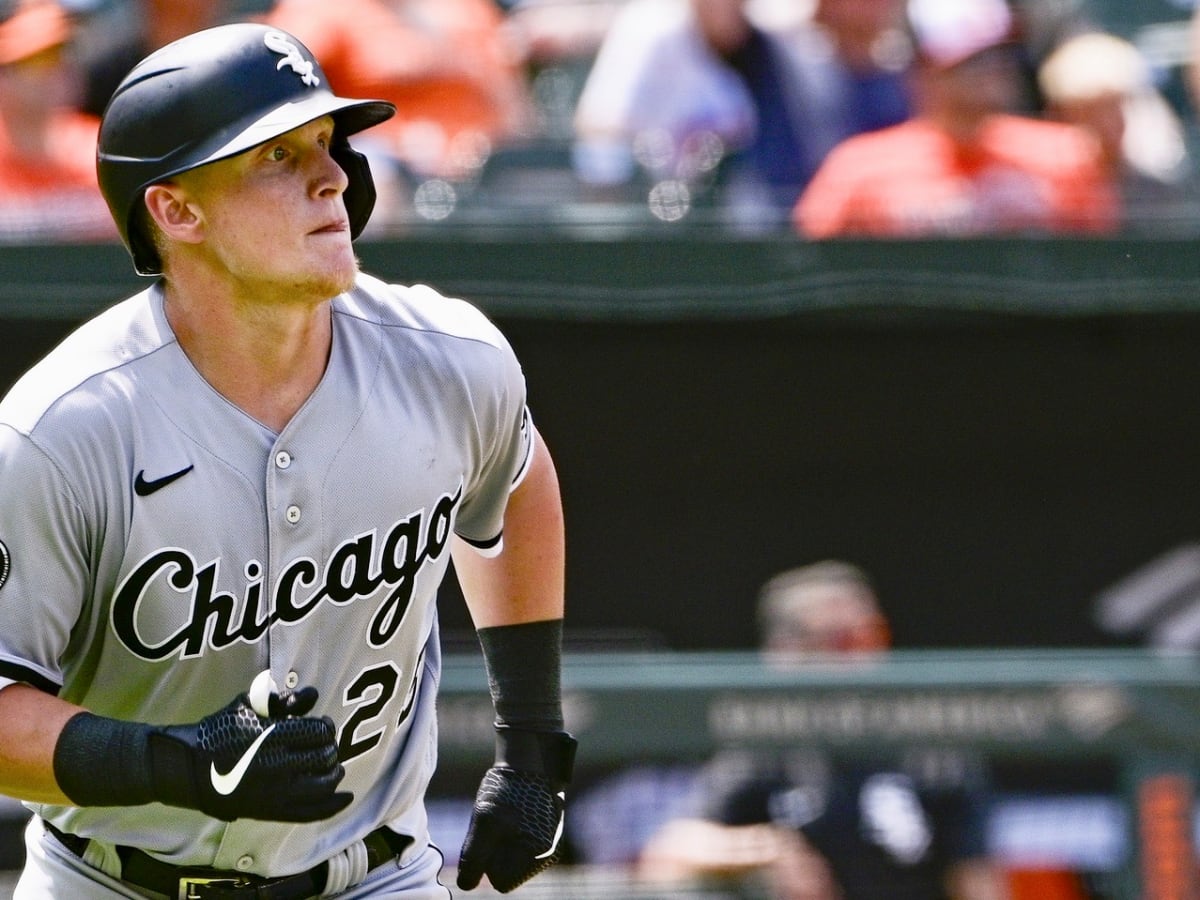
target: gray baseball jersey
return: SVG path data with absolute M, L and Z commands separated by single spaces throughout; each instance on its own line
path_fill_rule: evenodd
M 158 805 L 127 808 L 33 807 L 66 832 L 142 847 L 171 862 L 275 875 L 308 869 L 385 823 L 424 842 L 426 825 L 422 798 L 436 761 L 435 696 L 440 668 L 435 594 L 449 562 L 449 540 L 454 532 L 484 552 L 498 551 L 507 496 L 527 468 L 532 444 L 522 372 L 506 340 L 475 308 L 426 288 L 388 285 L 363 274 L 353 290 L 333 300 L 333 343 L 327 370 L 316 391 L 279 435 L 216 394 L 187 360 L 165 319 L 158 285 L 119 304 L 83 326 L 20 380 L 0 405 L 0 684 L 26 681 L 105 715 L 150 723 L 194 722 L 222 706 L 269 666 L 278 685 L 313 685 L 321 694 L 315 714 L 333 717 L 353 805 L 329 821 L 297 825 L 243 819 L 226 824 L 193 811 Z

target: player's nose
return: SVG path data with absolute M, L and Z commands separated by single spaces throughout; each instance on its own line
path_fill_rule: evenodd
M 342 194 L 348 187 L 349 177 L 327 149 L 313 154 L 314 164 L 314 171 L 312 183 L 314 194 L 318 196 L 324 196 L 330 194 Z

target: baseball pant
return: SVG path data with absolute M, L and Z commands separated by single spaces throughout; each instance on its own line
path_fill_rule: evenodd
M 80 900 L 112 900 L 117 897 L 132 900 L 158 900 L 162 895 L 147 892 L 113 878 L 85 863 L 64 847 L 42 827 L 41 820 L 35 815 L 26 830 L 26 863 L 13 894 L 13 900 L 59 900 L 68 896 Z M 449 900 L 452 896 L 450 889 L 441 884 L 438 876 L 444 861 L 441 851 L 429 844 L 424 850 L 405 860 L 403 866 L 397 861 L 386 863 L 369 872 L 363 881 L 333 896 L 340 900 Z

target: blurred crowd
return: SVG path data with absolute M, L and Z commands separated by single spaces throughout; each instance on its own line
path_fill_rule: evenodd
M 1111 18 L 1108 0 L 338 0 L 0 0 L 0 239 L 109 239 L 112 228 L 95 188 L 92 160 L 98 117 L 118 80 L 145 53 L 187 32 L 232 20 L 259 19 L 289 30 L 315 51 L 337 92 L 393 100 L 400 114 L 358 141 L 373 163 L 381 199 L 372 228 L 378 233 L 439 221 L 704 224 L 742 234 L 791 233 L 807 238 L 1033 234 L 1194 233 L 1200 226 L 1195 151 L 1198 91 L 1192 86 L 1192 25 L 1186 4 L 1168 3 L 1176 18 L 1156 25 L 1151 43 Z

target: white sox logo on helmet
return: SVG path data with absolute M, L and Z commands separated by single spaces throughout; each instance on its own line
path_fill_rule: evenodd
M 277 65 L 277 70 L 281 70 L 286 66 L 292 69 L 306 85 L 314 87 L 320 85 L 320 80 L 314 73 L 314 64 L 305 58 L 297 46 L 283 33 L 276 31 L 270 31 L 264 37 L 264 43 L 273 52 L 284 56 Z

